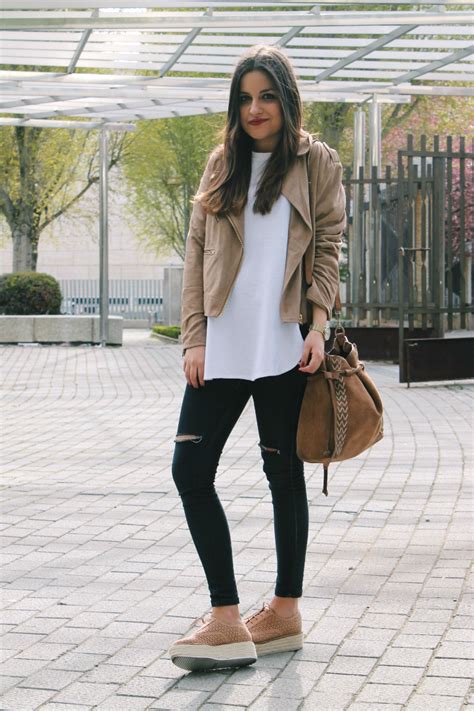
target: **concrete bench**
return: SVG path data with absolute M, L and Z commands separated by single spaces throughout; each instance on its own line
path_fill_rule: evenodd
M 24 316 L 10 315 L 0 315 L 0 343 L 87 343 L 96 344 L 100 343 L 100 316 L 86 315 L 69 316 L 65 315 L 28 315 Z M 123 318 L 119 316 L 109 316 L 108 323 L 109 334 L 107 343 L 111 345 L 122 345 L 123 339 Z

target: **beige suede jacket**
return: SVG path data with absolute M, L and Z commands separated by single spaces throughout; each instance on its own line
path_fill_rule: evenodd
M 296 159 L 283 181 L 282 193 L 291 204 L 285 274 L 280 306 L 280 315 L 283 322 L 303 322 L 311 319 L 310 302 L 322 307 L 330 317 L 338 284 L 338 264 L 342 235 L 345 225 L 345 195 L 342 183 L 342 166 L 335 150 L 305 134 L 301 139 Z M 244 250 L 244 214 L 229 213 L 218 217 L 206 214 L 199 202 L 195 202 L 192 213 L 186 248 L 182 297 L 182 341 L 184 349 L 206 344 L 206 325 L 208 316 L 215 317 L 221 314 L 237 277 Z M 209 159 L 199 187 L 198 194 L 206 189 L 212 174 L 216 159 L 214 153 Z

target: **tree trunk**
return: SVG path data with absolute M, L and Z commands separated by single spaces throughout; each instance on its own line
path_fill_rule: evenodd
M 27 221 L 22 220 L 12 229 L 13 249 L 13 257 L 12 272 L 36 271 L 37 261 L 37 248 L 39 236 Z

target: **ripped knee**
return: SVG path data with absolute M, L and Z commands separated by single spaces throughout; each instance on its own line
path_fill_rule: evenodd
M 281 454 L 280 450 L 274 447 L 269 447 L 260 443 L 259 442 L 259 446 L 262 453 L 276 454 L 280 455 Z
M 199 435 L 189 434 L 177 434 L 174 440 L 175 443 L 186 442 L 191 442 L 195 444 L 197 444 L 201 442 L 203 438 L 203 437 Z

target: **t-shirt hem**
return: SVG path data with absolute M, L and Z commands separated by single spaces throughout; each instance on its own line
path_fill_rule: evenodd
M 242 374 L 232 374 L 234 375 L 224 374 L 221 375 L 217 374 L 207 378 L 205 374 L 204 380 L 208 382 L 212 380 L 222 379 L 226 379 L 234 380 L 232 379 L 244 380 L 252 382 L 265 377 L 271 377 L 281 375 L 295 368 L 299 365 L 297 361 L 294 364 L 289 366 L 287 365 L 279 367 L 274 372 L 274 369 L 267 373 L 252 374 L 250 377 L 248 373 Z

